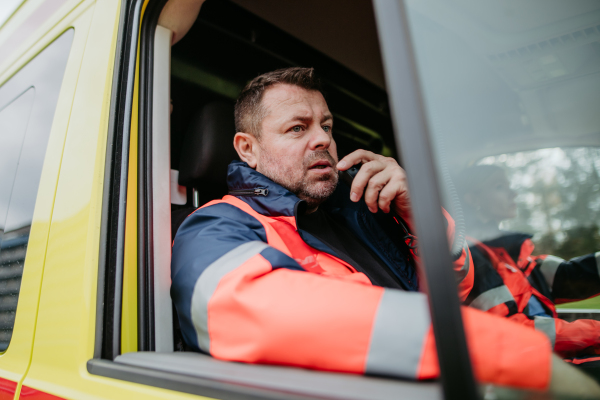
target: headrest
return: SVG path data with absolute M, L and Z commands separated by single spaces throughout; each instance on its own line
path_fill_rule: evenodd
M 179 168 L 179 185 L 191 187 L 197 187 L 201 184 L 214 183 L 220 186 L 226 182 L 227 166 L 233 160 L 239 159 L 233 145 L 233 138 L 235 134 L 234 113 L 233 104 L 222 102 L 213 102 L 203 105 L 193 117 L 190 125 L 184 136 L 181 149 Z

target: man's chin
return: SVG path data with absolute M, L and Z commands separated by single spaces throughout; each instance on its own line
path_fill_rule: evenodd
M 307 201 L 307 203 L 314 205 L 318 205 L 325 201 L 329 197 L 333 194 L 337 185 L 337 179 L 333 178 L 328 180 L 322 181 L 318 181 L 306 186 L 298 195 L 300 199 Z

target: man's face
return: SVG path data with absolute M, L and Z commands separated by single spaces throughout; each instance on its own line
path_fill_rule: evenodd
M 332 137 L 332 116 L 321 93 L 317 91 L 309 91 L 293 85 L 277 84 L 265 91 L 262 101 L 266 114 L 262 122 L 258 150 L 257 171 L 294 193 L 301 199 L 307 201 L 309 209 L 317 206 L 333 193 L 338 179 L 336 165 L 338 160 L 336 145 Z

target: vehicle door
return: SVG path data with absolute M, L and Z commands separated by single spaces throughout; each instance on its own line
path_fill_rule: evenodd
M 21 6 L 2 27 L 0 33 L 0 256 L 0 398 L 12 399 L 18 391 L 30 364 L 41 285 L 45 263 L 49 228 L 68 119 L 91 13 L 81 8 L 72 13 L 73 3 L 45 1 L 34 4 L 30 2 Z

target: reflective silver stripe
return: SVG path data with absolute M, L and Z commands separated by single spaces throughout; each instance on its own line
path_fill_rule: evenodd
M 230 251 L 209 265 L 201 275 L 196 283 L 193 291 L 191 307 L 191 315 L 194 326 L 196 330 L 199 347 L 205 351 L 210 351 L 210 339 L 208 331 L 207 312 L 208 314 L 208 304 L 213 295 L 216 288 L 220 281 L 225 275 L 239 267 L 246 261 L 262 251 L 269 246 L 265 243 L 260 241 L 252 241 L 243 244 Z
M 456 273 L 457 283 L 460 283 L 467 276 L 470 269 L 470 264 L 469 249 L 467 243 L 463 248 L 466 253 L 466 257 L 465 261 L 460 270 Z
M 560 264 L 564 262 L 564 260 L 558 257 L 553 256 L 549 254 L 543 261 L 540 267 L 540 270 L 545 278 L 551 290 L 552 289 L 554 280 L 555 274 Z
M 376 314 L 370 341 L 366 365 L 366 373 L 416 379 L 425 338 L 430 326 L 430 317 L 426 295 L 420 293 L 411 293 L 393 289 L 385 289 Z
M 598 272 L 598 273 L 600 277 L 600 251 L 595 253 L 595 259 Z
M 554 349 L 556 338 L 556 330 L 554 318 L 536 316 L 534 318 L 534 323 L 535 329 L 539 331 L 544 333 L 550 339 L 551 343 L 551 348 Z
M 469 306 L 473 307 L 483 311 L 487 311 L 492 308 L 500 304 L 504 303 L 508 301 L 514 301 L 514 298 L 511 293 L 509 289 L 504 285 L 488 290 L 476 297 L 469 305 Z

